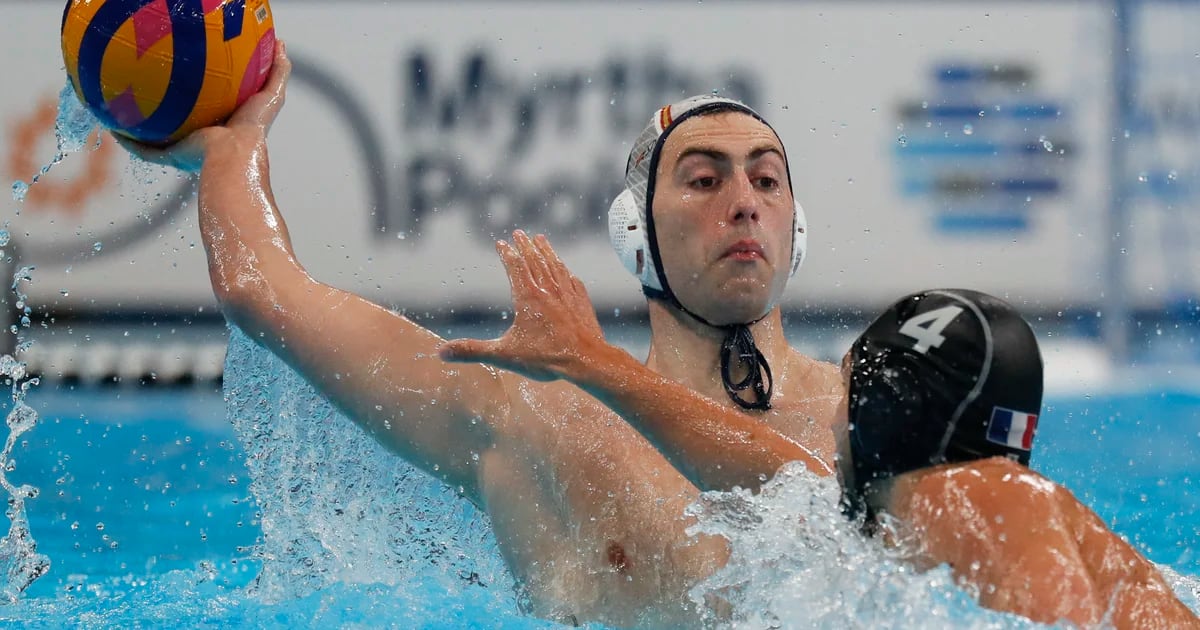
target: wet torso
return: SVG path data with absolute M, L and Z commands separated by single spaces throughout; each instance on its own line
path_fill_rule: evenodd
M 683 592 L 687 585 L 724 563 L 724 545 L 716 540 L 689 545 L 683 531 L 692 522 L 683 513 L 699 492 L 645 439 L 618 416 L 574 386 L 564 382 L 540 383 L 511 379 L 506 382 L 511 406 L 507 418 L 497 420 L 495 446 L 480 457 L 480 491 L 508 564 L 527 591 L 534 611 L 541 616 L 582 622 L 596 619 L 621 626 L 638 624 L 639 611 L 653 611 L 668 625 L 678 626 L 689 614 L 678 610 L 669 594 Z M 776 383 L 775 408 L 759 417 L 774 428 L 830 460 L 834 449 L 830 423 L 842 391 L 835 367 L 793 353 L 787 373 L 795 376 Z

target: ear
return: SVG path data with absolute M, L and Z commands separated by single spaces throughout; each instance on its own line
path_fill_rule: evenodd
M 662 289 L 654 263 L 648 249 L 648 235 L 643 215 L 631 190 L 625 189 L 611 204 L 608 216 L 610 243 L 625 269 L 638 278 L 642 285 L 658 291 Z

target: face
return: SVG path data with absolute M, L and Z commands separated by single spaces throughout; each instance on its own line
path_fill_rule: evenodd
M 693 117 L 680 124 L 667 139 L 660 154 L 652 208 L 659 251 L 667 281 L 682 305 L 717 325 L 749 321 L 761 317 L 780 299 L 790 274 L 793 218 L 793 196 L 788 184 L 782 145 L 770 128 L 745 113 L 727 112 Z

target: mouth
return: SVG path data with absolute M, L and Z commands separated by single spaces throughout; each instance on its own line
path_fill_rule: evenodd
M 756 241 L 751 239 L 743 239 L 736 242 L 724 251 L 721 258 L 727 258 L 739 261 L 746 261 L 765 260 L 765 255 L 762 245 Z

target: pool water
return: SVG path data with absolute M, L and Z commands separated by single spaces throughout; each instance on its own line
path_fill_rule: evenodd
M 405 466 L 340 417 L 296 375 L 234 331 L 224 392 L 189 389 L 160 390 L 39 385 L 27 400 L 42 419 L 16 446 L 10 479 L 40 488 L 40 496 L 27 502 L 31 532 L 52 568 L 15 603 L 0 607 L 0 622 L 32 627 L 80 626 L 538 628 L 556 626 L 523 615 L 484 518 L 450 489 Z M 1200 466 L 1200 394 L 1146 388 L 1132 392 L 1049 396 L 1040 422 L 1035 468 L 1067 486 L 1148 557 L 1166 569 L 1178 594 L 1195 609 L 1200 602 Z M 847 623 L 927 628 L 933 619 L 963 627 L 1021 627 L 1021 620 L 980 610 L 942 574 L 915 576 L 898 567 L 882 571 L 863 567 L 870 553 L 834 548 L 839 570 L 821 566 L 821 551 L 808 540 L 807 551 L 775 549 L 776 557 L 764 557 L 760 538 L 745 546 L 758 556 L 734 561 L 736 578 L 767 594 L 785 573 L 792 584 L 818 584 L 780 596 L 745 597 L 745 604 L 774 609 L 746 615 L 746 626 L 835 627 Z M 767 498 L 800 513 L 812 491 L 801 484 L 777 484 Z M 709 512 L 755 498 L 718 496 L 707 502 Z M 848 602 L 865 597 L 879 601 L 874 614 Z M 744 509 L 787 516 L 765 504 Z

